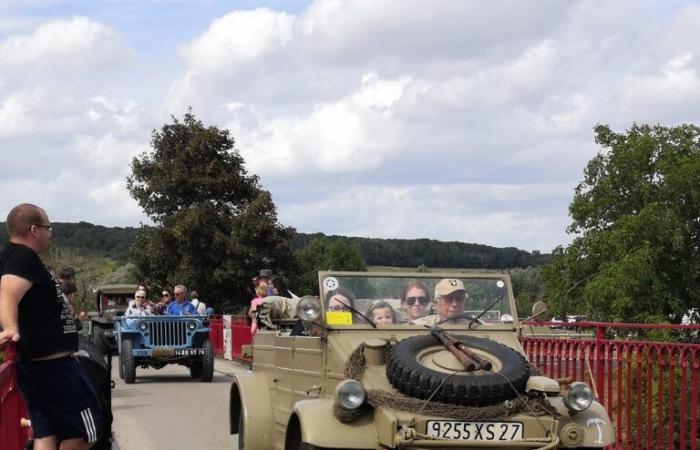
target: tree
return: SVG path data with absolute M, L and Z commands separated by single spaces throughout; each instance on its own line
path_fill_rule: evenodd
M 262 266 L 280 272 L 295 272 L 294 256 L 287 243 L 295 231 L 279 224 L 271 195 L 260 187 L 258 177 L 247 173 L 243 159 L 234 148 L 234 140 L 227 131 L 214 126 L 206 127 L 188 110 L 182 122 L 173 117 L 174 122 L 152 132 L 151 152 L 145 152 L 131 160 L 132 175 L 127 178 L 127 185 L 131 194 L 154 222 L 156 227 L 142 227 L 130 253 L 141 279 L 153 284 L 163 286 L 179 283 L 198 290 L 207 304 L 226 309 L 247 303 L 251 295 L 251 278 Z
M 318 282 L 317 275 L 318 271 L 336 270 L 353 271 L 367 271 L 365 263 L 358 248 L 350 245 L 339 239 L 332 239 L 324 237 L 320 237 L 312 239 L 307 247 L 297 255 L 300 263 L 301 275 L 299 281 L 299 295 L 312 294 L 318 294 Z
M 551 259 L 542 272 L 546 285 L 546 294 L 554 311 L 558 313 L 584 313 L 595 319 L 622 321 L 678 321 L 691 306 L 700 304 L 700 221 L 700 128 L 693 125 L 671 127 L 635 125 L 625 133 L 615 133 L 606 125 L 595 126 L 596 142 L 604 148 L 588 163 L 583 180 L 576 188 L 570 211 L 573 221 L 567 232 L 578 235 L 568 247 L 555 249 Z

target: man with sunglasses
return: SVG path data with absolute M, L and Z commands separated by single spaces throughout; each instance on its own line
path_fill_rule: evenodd
M 0 344 L 10 341 L 16 342 L 19 359 L 17 363 L 17 380 L 31 420 L 35 449 L 89 449 L 101 436 L 103 427 L 100 407 L 93 387 L 73 353 L 78 350 L 78 337 L 77 326 L 62 292 L 60 283 L 48 271 L 37 254 L 47 250 L 52 234 L 52 226 L 45 211 L 32 204 L 20 204 L 10 211 L 6 224 L 11 241 L 0 253 Z
M 435 286 L 435 307 L 438 314 L 428 316 L 412 321 L 412 323 L 420 325 L 428 325 L 432 326 L 443 320 L 453 317 L 464 312 L 467 295 L 463 282 L 458 279 L 443 279 Z

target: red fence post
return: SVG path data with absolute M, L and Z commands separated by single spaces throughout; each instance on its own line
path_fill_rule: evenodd
M 20 424 L 20 419 L 27 416 L 25 408 L 17 386 L 16 380 L 15 351 L 14 344 L 5 347 L 5 353 L 6 361 L 0 365 L 0 449 L 21 450 L 29 440 L 31 428 L 22 428 Z

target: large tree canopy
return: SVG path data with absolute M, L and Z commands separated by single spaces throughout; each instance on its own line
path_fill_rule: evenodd
M 568 231 L 578 235 L 568 247 L 555 249 L 551 261 L 543 269 L 547 295 L 556 313 L 584 313 L 595 319 L 629 321 L 678 321 L 689 308 L 700 303 L 700 128 L 692 125 L 673 127 L 634 125 L 625 133 L 614 133 L 606 124 L 595 127 L 596 141 L 603 149 L 589 162 L 582 181 L 576 189 L 570 210 L 573 221 Z
M 131 250 L 138 274 L 144 280 L 161 286 L 179 283 L 197 289 L 205 302 L 226 308 L 247 303 L 250 295 L 250 279 L 262 267 L 284 272 L 294 271 L 294 256 L 288 244 L 294 230 L 279 224 L 270 194 L 259 186 L 258 178 L 246 172 L 243 159 L 234 148 L 234 141 L 227 131 L 214 126 L 206 127 L 189 111 L 181 122 L 176 119 L 153 132 L 150 152 L 145 152 L 132 160 L 132 175 L 127 178 L 128 190 L 155 223 L 155 227 L 143 228 Z

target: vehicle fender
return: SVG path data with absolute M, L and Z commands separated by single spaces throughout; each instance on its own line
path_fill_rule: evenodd
M 293 410 L 298 419 L 301 432 L 302 442 L 323 448 L 364 449 L 376 449 L 379 444 L 374 423 L 374 411 L 370 410 L 355 421 L 346 424 L 337 420 L 332 413 L 334 398 L 327 397 L 316 399 L 302 400 L 296 403 Z
M 583 442 L 579 446 L 588 447 L 605 447 L 611 445 L 615 442 L 615 434 L 612 423 L 606 410 L 598 401 L 594 401 L 588 409 L 582 412 L 572 413 L 565 406 L 561 397 L 549 398 L 550 405 L 551 403 L 558 411 L 564 415 L 568 415 L 571 421 L 581 426 L 585 430 Z
M 234 375 L 230 391 L 229 408 L 230 434 L 238 433 L 238 422 L 240 414 L 244 415 L 246 448 L 258 449 L 274 447 L 273 440 L 274 425 L 271 404 L 270 391 L 265 374 L 260 373 L 240 373 Z

